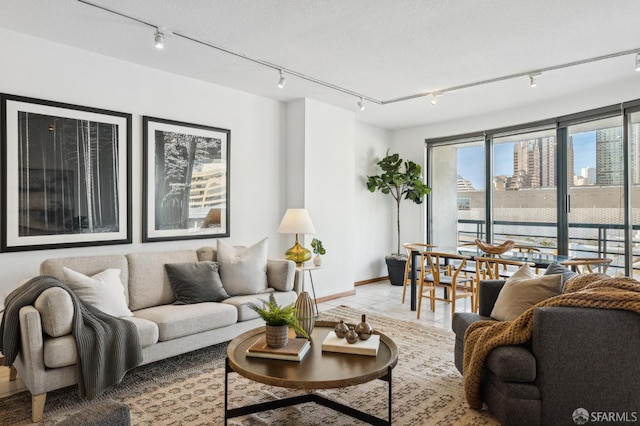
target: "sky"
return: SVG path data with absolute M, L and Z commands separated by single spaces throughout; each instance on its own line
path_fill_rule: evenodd
M 482 190 L 484 187 L 484 146 L 474 146 L 458 149 L 458 174 L 472 182 L 474 188 Z M 572 134 L 574 150 L 574 172 L 579 175 L 583 167 L 595 167 L 595 131 Z M 513 175 L 513 143 L 494 144 L 494 175 L 505 175 L 509 176 Z

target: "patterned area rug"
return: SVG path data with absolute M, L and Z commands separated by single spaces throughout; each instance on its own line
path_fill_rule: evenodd
M 222 425 L 224 421 L 224 361 L 228 344 L 224 343 L 187 354 L 140 367 L 128 373 L 121 384 L 113 387 L 96 400 L 88 401 L 79 396 L 75 386 L 48 393 L 42 425 L 53 425 L 101 400 L 112 399 L 126 403 L 131 408 L 132 425 Z M 393 339 L 399 350 L 399 361 L 393 372 L 393 425 L 491 425 L 498 424 L 488 411 L 471 410 L 465 402 L 461 375 L 457 371 L 453 363 L 454 336 L 451 332 L 406 321 L 395 320 L 380 314 L 360 311 L 344 306 L 321 313 L 322 320 L 344 320 L 349 323 L 359 323 L 362 312 L 367 314 L 367 322 Z M 229 425 L 358 425 L 363 423 L 350 417 L 313 403 L 299 405 L 232 419 Z M 376 380 L 365 384 L 341 389 L 318 391 L 324 395 L 360 409 L 381 418 L 387 418 L 387 382 Z M 232 373 L 229 377 L 229 406 L 235 407 L 297 394 L 302 392 L 256 383 Z M 30 425 L 31 400 L 28 391 L 0 400 L 0 424 Z

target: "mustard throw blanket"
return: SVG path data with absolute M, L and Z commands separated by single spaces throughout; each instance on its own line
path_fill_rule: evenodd
M 612 278 L 602 274 L 588 274 L 577 276 L 567 281 L 563 294 L 551 298 L 539 303 L 526 311 L 513 321 L 498 322 L 492 321 L 478 321 L 469 326 L 464 336 L 464 354 L 463 363 L 465 396 L 470 406 L 476 409 L 482 409 L 482 400 L 480 394 L 480 381 L 485 360 L 491 350 L 499 346 L 524 344 L 530 341 L 532 333 L 533 314 L 536 308 L 545 306 L 552 307 L 581 307 L 619 309 L 634 311 L 640 314 L 640 282 L 634 279 L 625 277 L 619 278 Z

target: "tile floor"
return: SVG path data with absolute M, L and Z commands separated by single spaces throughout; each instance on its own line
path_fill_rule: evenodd
M 407 295 L 405 304 L 401 304 L 402 294 L 402 286 L 391 286 L 387 280 L 356 287 L 356 295 L 326 301 L 318 304 L 318 308 L 321 312 L 340 305 L 346 305 L 356 309 L 378 312 L 395 318 L 443 328 L 451 331 L 451 314 L 450 305 L 445 302 L 436 302 L 436 312 L 430 312 L 428 305 L 424 305 L 422 311 L 420 320 L 416 319 L 416 312 L 410 310 L 409 289 L 407 289 Z M 25 388 L 19 377 L 16 381 L 9 381 L 9 367 L 0 367 L 0 399 L 24 390 Z M 457 300 L 456 311 L 471 311 L 470 298 Z

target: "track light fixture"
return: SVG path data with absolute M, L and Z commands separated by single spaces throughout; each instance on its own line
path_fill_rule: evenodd
M 434 92 L 431 92 L 430 94 L 431 98 L 430 102 L 432 105 L 436 105 L 438 101 L 438 97 L 442 95 L 442 92 L 438 91 Z
M 443 88 L 437 93 L 426 92 L 422 91 L 418 93 L 390 99 L 378 99 L 367 96 L 367 101 L 379 105 L 385 105 L 430 96 L 432 104 L 437 104 L 437 97 L 444 92 L 451 92 L 529 76 L 531 88 L 536 86 L 536 77 L 540 76 L 542 72 L 554 71 L 629 55 L 635 54 L 636 71 L 640 71 L 640 48 L 635 48 L 582 59 L 571 62 L 554 65 L 532 71 L 524 71 L 477 81 Z M 137 22 L 148 27 L 157 29 L 154 35 L 156 48 L 160 49 L 164 47 L 164 36 L 175 36 L 187 41 L 201 45 L 274 70 L 279 70 L 281 76 L 277 87 L 283 88 L 286 80 L 282 74 L 282 67 L 277 64 L 246 55 L 179 31 L 170 31 L 149 21 L 131 16 L 104 6 L 93 4 L 91 0 L 76 0 L 80 3 L 129 20 Z M 287 69 L 287 74 L 309 82 L 359 98 L 358 106 L 362 112 L 365 108 L 362 94 L 350 90 L 291 69 Z
M 278 88 L 282 89 L 285 87 L 286 83 L 286 79 L 283 75 L 282 70 L 279 70 L 280 74 L 280 77 L 278 83 Z
M 156 49 L 163 49 L 164 47 L 164 34 L 158 29 L 156 29 L 156 31 L 154 35 L 155 45 Z
M 537 81 L 536 79 L 542 74 L 540 73 L 529 74 L 530 82 L 530 87 L 532 87 L 532 88 L 537 86 Z

